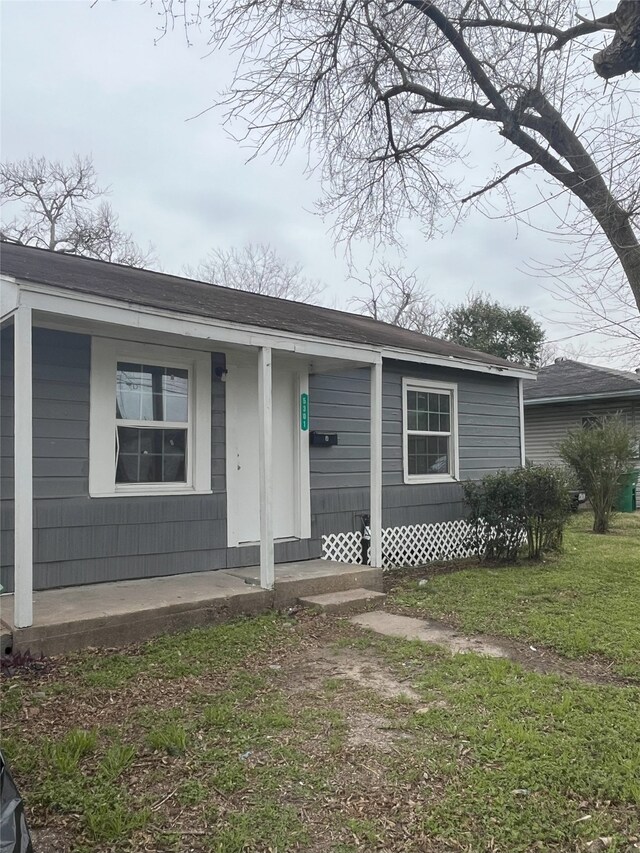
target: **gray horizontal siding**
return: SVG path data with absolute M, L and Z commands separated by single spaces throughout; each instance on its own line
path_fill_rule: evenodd
M 466 512 L 462 496 L 462 485 L 455 483 L 402 486 L 386 486 L 383 490 L 383 526 L 388 527 L 412 524 L 432 523 L 454 520 L 465 516 Z M 369 489 L 349 488 L 344 490 L 332 489 L 317 490 L 312 493 L 312 537 L 317 538 L 327 534 L 361 529 L 361 515 L 369 513 Z
M 38 328 L 34 332 L 34 583 L 41 588 L 252 565 L 260 560 L 256 546 L 226 549 L 225 438 L 225 385 L 212 373 L 212 495 L 88 498 L 90 337 Z M 517 382 L 451 370 L 422 368 L 397 363 L 385 365 L 383 376 L 383 523 L 387 526 L 451 520 L 464 514 L 460 484 L 403 485 L 402 476 L 401 376 L 458 382 L 460 457 L 462 475 L 471 478 L 498 467 L 519 464 L 519 439 Z M 309 540 L 275 543 L 276 561 L 302 560 L 320 556 L 322 534 L 360 528 L 360 516 L 369 511 L 369 370 L 355 370 L 339 375 L 310 376 L 310 428 L 339 434 L 339 444 L 335 448 L 310 448 L 312 536 Z M 13 526 L 13 421 L 12 334 L 3 334 L 0 427 L 0 470 L 3 502 L 1 516 L 3 539 L 0 555 L 0 580 L 8 588 L 12 587 Z M 213 367 L 224 367 L 225 355 L 213 354 Z
M 466 516 L 462 487 L 459 483 L 404 484 L 402 450 L 402 380 L 404 376 L 434 381 L 455 382 L 458 387 L 458 430 L 461 479 L 476 479 L 499 468 L 514 468 L 520 465 L 520 424 L 517 380 L 447 369 L 425 367 L 396 362 L 385 362 L 383 373 L 383 523 L 385 527 L 450 521 Z M 338 446 L 329 448 L 310 447 L 311 476 L 312 537 L 361 529 L 361 515 L 369 513 L 369 464 L 370 440 L 369 411 L 370 389 L 368 368 L 340 374 L 310 377 L 310 424 L 312 429 L 338 433 Z
M 418 493 L 416 485 L 405 486 L 403 482 L 402 449 L 403 428 L 402 419 L 402 378 L 407 377 L 437 381 L 456 382 L 458 387 L 458 436 L 461 479 L 476 479 L 497 468 L 512 468 L 520 465 L 520 436 L 518 386 L 517 380 L 448 369 L 389 362 L 385 363 L 383 374 L 383 486 L 401 486 Z M 311 489 L 333 489 L 368 486 L 370 433 L 369 418 L 369 372 L 367 368 L 341 374 L 312 376 L 310 380 L 310 424 L 312 429 L 338 433 L 338 445 L 330 448 L 311 447 Z
M 34 585 L 39 588 L 222 568 L 226 566 L 225 423 L 225 385 L 215 376 L 215 367 L 225 367 L 224 354 L 212 354 L 212 495 L 132 497 L 93 499 L 88 497 L 89 450 L 90 337 L 41 328 L 33 328 L 34 526 Z M 11 328 L 2 337 L 2 377 L 0 423 L 0 472 L 2 479 L 0 583 L 12 590 L 13 536 L 13 337 Z
M 309 383 L 310 409 L 310 429 L 338 434 L 338 445 L 333 447 L 310 447 L 310 480 L 312 493 L 318 489 L 336 489 L 368 486 L 370 466 L 370 431 L 369 408 L 370 392 L 369 371 L 365 369 L 346 372 L 335 375 L 320 374 L 310 376 Z
M 640 402 L 633 402 L 628 399 L 623 398 L 618 400 L 612 400 L 532 406 L 525 406 L 525 446 L 527 459 L 536 464 L 562 464 L 557 447 L 570 430 L 582 429 L 582 417 L 612 415 L 621 412 L 627 419 L 629 424 L 640 428 Z

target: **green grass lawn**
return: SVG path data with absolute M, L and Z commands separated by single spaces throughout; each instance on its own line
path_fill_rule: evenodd
M 449 621 L 467 631 L 503 635 L 545 645 L 568 657 L 583 658 L 594 655 L 611 662 L 613 670 L 621 676 L 640 678 L 640 514 L 615 516 L 612 534 L 603 536 L 591 533 L 592 513 L 583 512 L 574 518 L 565 536 L 563 553 L 540 564 L 524 562 L 512 567 L 474 567 L 453 574 L 436 576 L 421 588 L 415 579 L 404 581 L 391 593 L 390 601 L 421 614 Z
M 341 853 L 380 851 L 423 853 L 510 853 L 583 851 L 597 837 L 611 838 L 611 853 L 629 853 L 640 837 L 640 689 L 630 686 L 603 686 L 528 672 L 511 661 L 451 654 L 426 644 L 402 642 L 364 633 L 340 619 L 303 615 L 297 622 L 270 615 L 156 640 L 116 653 L 89 653 L 56 661 L 47 673 L 4 679 L 2 744 L 27 805 L 28 818 L 37 835 L 39 853 L 131 851 L 152 853 L 242 853 L 246 851 Z

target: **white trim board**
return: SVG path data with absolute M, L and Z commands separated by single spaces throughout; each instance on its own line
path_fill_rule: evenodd
M 98 297 L 87 298 L 83 295 L 62 293 L 54 288 L 21 284 L 21 303 L 42 312 L 76 318 L 178 335 L 223 344 L 227 343 L 247 347 L 265 347 L 301 355 L 335 358 L 364 364 L 379 363 L 382 357 L 378 348 L 330 339 L 299 335 L 279 330 L 256 327 L 143 306 L 125 305 L 121 302 Z
M 536 379 L 536 371 L 519 366 L 509 367 L 478 362 L 471 359 L 425 353 L 402 348 L 367 345 L 331 338 L 323 338 L 229 322 L 146 306 L 129 304 L 91 294 L 80 294 L 75 291 L 61 291 L 51 286 L 19 282 L 21 304 L 29 305 L 35 310 L 72 317 L 195 337 L 205 340 L 256 347 L 268 346 L 274 349 L 307 355 L 331 357 L 369 364 L 378 363 L 384 358 L 510 377 Z
M 523 380 L 519 378 L 518 383 L 519 416 L 520 457 L 521 461 L 521 466 L 525 468 L 526 462 L 526 440 L 525 431 L 524 408 L 524 389 Z
M 21 305 L 15 313 L 14 348 L 14 387 L 21 392 L 14 395 L 14 463 L 16 473 L 14 491 L 14 623 L 17 628 L 31 627 L 33 620 L 33 467 L 32 352 L 32 311 Z
M 410 350 L 383 347 L 382 352 L 383 359 L 388 359 L 413 362 L 419 364 L 429 365 L 489 374 L 497 376 L 535 380 L 537 375 L 536 371 L 515 365 L 511 367 L 487 364 L 452 356 L 446 356 L 417 352 Z
M 89 496 L 94 497 L 143 496 L 210 493 L 211 487 L 211 353 L 202 353 L 101 338 L 92 338 L 90 400 L 89 485 Z M 116 396 L 116 365 L 118 361 L 133 361 L 137 360 L 150 361 L 177 367 L 186 367 L 189 372 L 189 416 L 187 428 L 187 479 L 185 483 L 156 483 L 116 484 L 114 441 L 116 426 L 115 404 Z
M 402 380 L 402 436 L 403 458 L 403 480 L 406 485 L 435 483 L 458 482 L 460 478 L 459 471 L 458 411 L 458 387 L 456 383 L 449 383 L 405 376 Z M 448 435 L 450 440 L 451 474 L 436 474 L 410 475 L 408 471 L 408 436 L 407 391 L 412 389 L 448 393 L 450 397 L 450 431 Z

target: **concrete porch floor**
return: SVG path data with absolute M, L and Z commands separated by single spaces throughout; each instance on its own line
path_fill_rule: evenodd
M 90 646 L 117 647 L 159 635 L 214 623 L 241 614 L 255 614 L 293 606 L 300 597 L 361 588 L 382 591 L 382 570 L 317 559 L 275 565 L 275 590 L 264 590 L 258 586 L 259 567 L 193 573 L 146 579 L 102 583 L 34 592 L 34 624 L 27 628 L 13 628 L 13 595 L 0 596 L 0 620 L 2 624 L 2 653 L 10 645 L 16 650 L 30 650 L 32 654 L 58 654 Z

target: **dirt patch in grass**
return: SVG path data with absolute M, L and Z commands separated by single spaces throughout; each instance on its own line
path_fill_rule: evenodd
M 541 678 L 504 660 L 450 654 L 425 644 L 396 641 L 366 633 L 340 619 L 302 614 L 294 621 L 276 618 L 241 621 L 121 650 L 53 660 L 46 673 L 7 678 L 2 736 L 41 853 L 267 853 L 357 853 L 361 850 L 400 853 L 507 853 L 586 851 L 587 842 L 598 836 L 615 836 L 614 852 L 626 851 L 638 827 L 636 779 L 640 774 L 634 749 L 638 691 Z
M 307 650 L 304 657 L 289 669 L 287 689 L 293 692 L 321 689 L 326 682 L 335 679 L 347 680 L 356 686 L 373 692 L 380 697 L 393 699 L 405 697 L 410 701 L 419 701 L 419 696 L 411 687 L 408 680 L 401 681 L 388 670 L 381 668 L 379 658 L 369 651 L 352 649 L 346 650 L 324 645 Z

